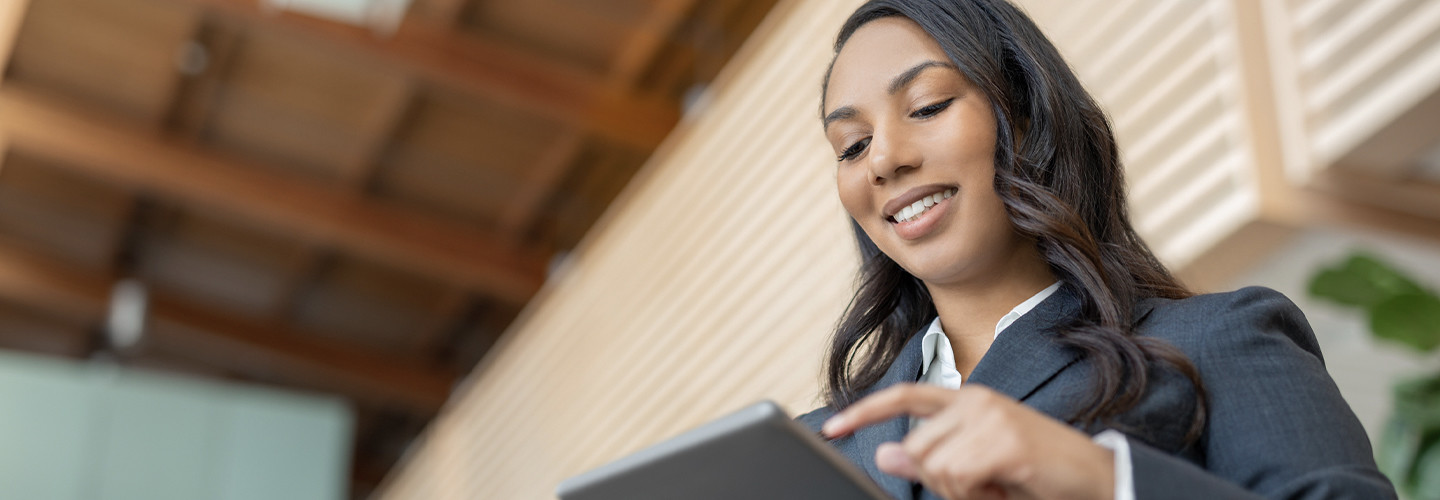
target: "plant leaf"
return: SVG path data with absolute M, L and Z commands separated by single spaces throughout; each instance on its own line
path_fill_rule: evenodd
M 1346 305 L 1369 307 L 1376 305 L 1393 296 L 1408 293 L 1422 292 L 1421 288 L 1414 282 L 1405 277 L 1398 271 L 1368 254 L 1356 253 L 1338 266 L 1323 269 L 1313 277 L 1308 287 L 1311 295 L 1331 300 Z
M 1397 413 L 1390 417 L 1377 444 L 1376 453 L 1377 464 L 1381 471 L 1397 486 L 1413 491 L 1416 459 L 1420 451 L 1421 430 Z
M 1433 499 L 1440 498 L 1440 447 L 1433 438 L 1421 444 L 1421 450 L 1411 479 L 1413 480 L 1411 494 L 1413 498 L 1426 499 Z
M 1370 328 L 1377 337 L 1399 342 L 1423 352 L 1429 352 L 1440 344 L 1440 298 L 1426 292 L 1412 292 L 1393 296 L 1384 300 L 1370 308 Z

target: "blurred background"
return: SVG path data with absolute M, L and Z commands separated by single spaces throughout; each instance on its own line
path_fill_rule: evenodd
M 857 257 L 833 188 L 833 155 L 818 128 L 818 89 L 835 31 L 857 0 L 0 0 L 0 421 L 0 497 L 32 499 L 343 499 L 550 498 L 556 482 L 764 397 L 799 413 L 817 405 L 819 362 L 829 332 L 851 291 Z M 1126 158 L 1136 224 L 1161 257 L 1199 291 L 1258 284 L 1277 288 L 1298 302 L 1316 328 L 1332 374 L 1376 441 L 1391 410 L 1390 387 L 1399 378 L 1440 369 L 1434 358 L 1373 340 L 1365 315 L 1310 296 L 1311 276 L 1360 249 L 1380 257 L 1431 290 L 1440 288 L 1440 2 L 1428 0 L 1020 0 L 1111 114 Z

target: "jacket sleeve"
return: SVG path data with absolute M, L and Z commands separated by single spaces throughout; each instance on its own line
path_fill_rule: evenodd
M 1176 328 L 1200 335 L 1186 351 L 1199 370 L 1208 396 L 1207 425 L 1198 445 L 1204 453 L 1205 469 L 1130 439 L 1136 499 L 1179 498 L 1369 499 L 1396 498 L 1392 484 L 1377 470 L 1366 434 L 1325 369 L 1314 335 L 1300 310 L 1279 292 L 1253 287 L 1226 294 L 1207 296 L 1169 316 L 1162 328 Z

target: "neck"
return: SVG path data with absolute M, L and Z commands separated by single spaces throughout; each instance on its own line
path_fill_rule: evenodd
M 1033 245 L 1026 245 L 1024 251 L 1015 252 L 1012 259 L 995 268 L 999 271 L 963 283 L 941 284 L 925 283 L 936 307 L 942 327 L 954 350 L 957 366 L 964 376 L 977 364 L 995 338 L 995 327 L 999 320 L 1016 306 L 1053 284 L 1056 279 Z

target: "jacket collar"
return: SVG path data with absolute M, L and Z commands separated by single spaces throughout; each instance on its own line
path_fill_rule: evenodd
M 1079 299 L 1066 284 L 1011 325 L 997 338 L 965 383 L 978 383 L 1022 401 L 1062 369 L 1078 360 L 1079 355 L 1054 341 L 1051 329 L 1076 313 L 1080 306 Z M 845 454 L 855 459 L 878 485 L 892 497 L 899 500 L 914 499 L 915 493 L 912 484 L 904 479 L 891 476 L 879 470 L 874 461 L 875 450 L 881 443 L 902 440 L 909 430 L 909 417 L 903 416 L 856 431 L 845 443 L 836 443 Z M 922 363 L 922 341 L 924 329 L 912 336 L 882 378 L 864 395 L 900 383 L 914 383 L 919 379 Z
M 976 383 L 987 386 L 1014 399 L 1023 401 L 1058 372 L 1079 359 L 1079 353 L 1056 342 L 1054 329 L 1080 310 L 1080 300 L 1068 285 L 1064 286 L 1005 330 L 990 347 L 965 383 Z

